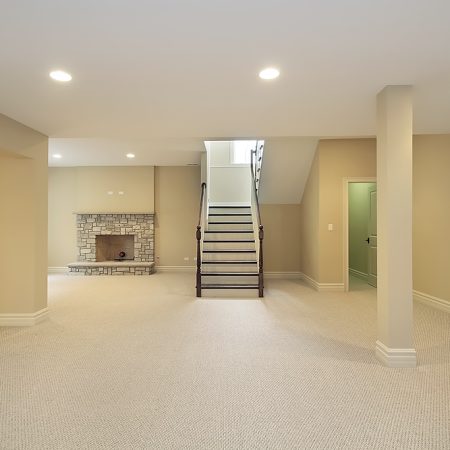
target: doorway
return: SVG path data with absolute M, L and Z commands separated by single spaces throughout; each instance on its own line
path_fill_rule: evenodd
M 344 249 L 344 286 L 346 291 L 353 290 L 370 289 L 377 286 L 377 216 L 376 211 L 377 199 L 375 178 L 364 178 L 360 179 L 344 179 L 344 236 L 343 241 Z

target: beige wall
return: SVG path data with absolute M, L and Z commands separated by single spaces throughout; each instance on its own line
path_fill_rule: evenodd
M 46 307 L 47 303 L 47 175 L 48 141 L 47 137 L 5 116 L 0 115 L 0 244 L 4 255 L 0 264 L 0 314 L 23 313 L 33 313 Z
M 155 261 L 158 266 L 195 266 L 196 242 L 195 235 L 199 212 L 201 177 L 200 167 L 184 167 L 169 166 L 155 168 Z M 184 257 L 190 258 L 185 262 Z
M 121 166 L 119 167 L 78 167 L 73 169 L 76 175 L 76 199 L 75 208 L 76 212 L 89 213 L 154 213 L 154 166 Z
M 318 149 L 320 155 L 319 200 L 319 273 L 317 281 L 324 283 L 343 283 L 343 178 L 350 177 L 376 177 L 376 139 L 343 139 L 341 140 L 324 140 L 320 141 Z M 328 231 L 328 224 L 333 224 L 334 231 Z
M 77 260 L 77 240 L 75 206 L 76 204 L 76 189 L 77 183 L 76 172 L 76 168 L 49 168 L 48 177 L 48 267 L 64 267 L 69 263 Z
M 301 262 L 302 272 L 316 281 L 322 283 L 343 283 L 343 178 L 354 177 L 376 177 L 376 139 L 330 139 L 320 140 L 303 196 L 301 207 L 301 247 L 302 251 Z M 328 224 L 333 224 L 333 231 L 328 231 Z
M 155 260 L 158 265 L 171 266 L 191 266 L 195 264 L 195 230 L 198 214 L 200 186 L 200 167 L 146 167 L 116 167 L 110 171 L 100 167 L 84 168 L 49 168 L 49 267 L 63 267 L 77 259 L 75 213 L 78 207 L 80 198 L 85 198 L 89 195 L 84 188 L 82 196 L 78 191 L 80 182 L 90 176 L 102 175 L 104 180 L 98 190 L 101 196 L 107 187 L 125 192 L 139 191 L 138 198 L 142 200 L 138 205 L 135 201 L 132 212 L 148 212 L 149 204 L 154 205 L 155 217 Z M 108 212 L 128 212 L 122 210 L 121 197 L 113 196 L 116 202 L 108 206 Z M 120 186 L 112 184 L 117 176 L 121 178 Z M 111 176 L 111 183 L 107 183 L 106 172 Z M 102 211 L 107 212 L 105 206 L 99 206 Z M 86 212 L 86 204 L 81 212 Z M 189 261 L 184 261 L 184 257 L 188 257 Z
M 300 259 L 301 271 L 306 275 L 314 280 L 318 280 L 319 264 L 319 241 L 318 237 L 319 219 L 319 152 L 316 151 L 309 176 L 306 184 L 300 208 L 300 228 L 299 226 L 301 252 Z
M 450 301 L 450 246 L 448 236 L 450 228 L 450 135 L 441 135 L 427 136 L 415 136 L 413 140 L 413 279 L 414 289 L 427 294 Z
M 300 236 L 299 232 L 300 226 L 300 205 L 292 204 L 285 205 L 281 204 L 269 205 L 271 204 L 263 204 L 260 210 L 262 223 L 264 227 L 265 234 L 265 238 L 263 242 L 264 258 L 264 270 L 268 272 L 300 272 Z
M 48 267 L 64 267 L 69 263 L 77 260 L 76 234 L 76 213 L 154 213 L 154 168 L 150 166 L 127 166 L 125 167 L 84 167 L 50 168 L 48 172 L 48 199 L 49 203 L 48 226 L 48 250 L 49 256 Z M 108 191 L 113 191 L 112 195 L 108 195 Z M 123 191 L 123 195 L 119 195 L 119 191 Z

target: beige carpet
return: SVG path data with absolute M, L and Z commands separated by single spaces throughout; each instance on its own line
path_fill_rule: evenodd
M 450 315 L 419 304 L 415 306 L 416 339 L 419 367 L 415 369 L 389 369 L 381 366 L 374 357 L 375 331 L 375 290 L 361 287 L 347 294 L 318 294 L 298 281 L 268 280 L 265 300 L 196 300 L 193 296 L 194 280 L 192 274 L 158 274 L 148 277 L 75 277 L 56 275 L 49 277 L 50 320 L 32 328 L 0 328 L 0 449 L 437 449 L 450 449 Z

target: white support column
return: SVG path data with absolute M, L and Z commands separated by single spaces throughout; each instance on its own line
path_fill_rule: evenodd
M 379 360 L 389 367 L 414 367 L 416 363 L 416 354 L 413 342 L 413 304 L 412 281 L 412 86 L 387 86 L 377 95 L 377 190 L 378 276 L 377 286 L 378 330 L 378 339 L 376 343 L 376 354 Z

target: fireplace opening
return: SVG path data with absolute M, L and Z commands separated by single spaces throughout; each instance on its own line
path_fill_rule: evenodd
M 109 261 L 123 261 L 134 260 L 134 235 L 96 235 L 96 262 Z

